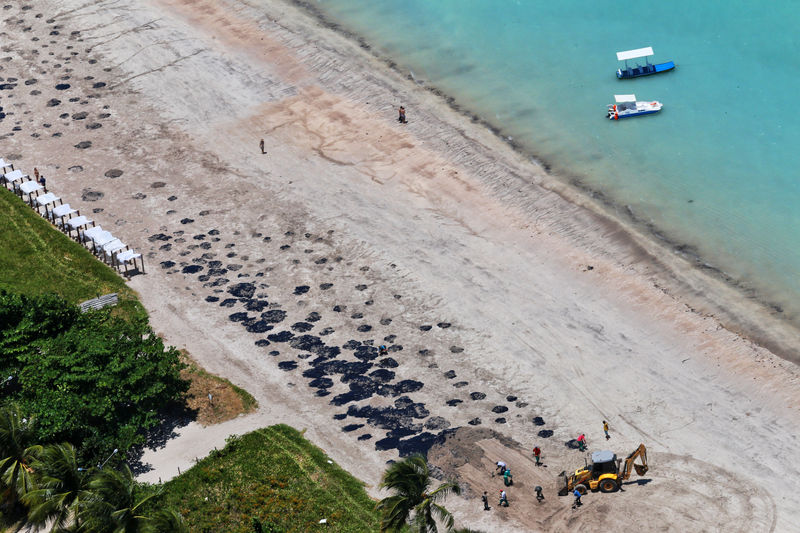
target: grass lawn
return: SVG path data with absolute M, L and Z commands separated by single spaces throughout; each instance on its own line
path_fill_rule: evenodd
M 230 439 L 226 447 L 199 461 L 194 467 L 164 485 L 164 492 L 152 503 L 152 508 L 170 507 L 180 511 L 190 531 L 197 533 L 250 533 L 254 532 L 253 519 L 259 520 L 265 533 L 322 531 L 331 532 L 375 532 L 379 530 L 379 515 L 361 482 L 329 460 L 324 452 L 305 439 L 300 432 L 286 425 L 276 425 Z M 320 519 L 327 519 L 327 525 L 319 525 Z
M 59 231 L 7 189 L 0 187 L 0 288 L 16 293 L 33 294 L 55 292 L 74 304 L 105 294 L 117 292 L 120 300 L 119 309 L 125 313 L 145 313 L 136 297 L 135 292 L 127 287 L 124 279 L 111 268 L 94 257 L 88 250 Z

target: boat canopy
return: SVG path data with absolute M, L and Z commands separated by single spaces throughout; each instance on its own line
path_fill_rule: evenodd
M 615 101 L 618 103 L 633 102 L 637 101 L 635 95 L 631 94 L 629 95 L 615 95 Z
M 619 61 L 627 60 L 632 59 L 654 55 L 652 47 L 646 47 L 642 48 L 633 50 L 617 52 L 617 57 Z

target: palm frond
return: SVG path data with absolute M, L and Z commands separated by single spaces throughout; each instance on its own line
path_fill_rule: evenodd
M 169 509 L 165 509 L 157 512 L 148 520 L 144 531 L 147 533 L 188 533 L 188 528 L 184 522 L 181 515 L 176 511 Z
M 442 506 L 438 504 L 432 503 L 431 508 L 432 512 L 443 524 L 448 531 L 451 531 L 454 525 L 454 519 L 453 515 Z
M 429 496 L 433 501 L 439 501 L 444 499 L 451 494 L 460 495 L 461 491 L 460 487 L 457 483 L 453 482 L 446 482 L 439 485 L 439 487 L 430 493 Z
M 426 500 L 417 507 L 416 510 L 413 522 L 413 529 L 418 533 L 434 533 L 438 532 L 435 520 L 431 513 L 430 501 Z
M 21 500 L 29 507 L 28 520 L 34 524 L 41 524 L 52 520 L 55 528 L 66 528 L 73 523 L 77 510 L 77 504 L 88 489 L 88 477 L 85 472 L 79 471 L 75 450 L 70 443 L 45 446 L 34 463 L 33 468 L 37 475 L 37 488 L 25 495 Z
M 402 495 L 395 495 L 383 499 L 378 503 L 376 507 L 381 513 L 381 532 L 388 532 L 401 531 L 407 522 L 413 506 L 409 505 L 408 499 Z

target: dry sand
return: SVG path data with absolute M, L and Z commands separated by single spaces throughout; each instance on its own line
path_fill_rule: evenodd
M 579 526 L 677 531 L 798 531 L 798 367 L 722 325 L 736 318 L 790 359 L 796 331 L 765 319 L 761 309 L 588 207 L 589 202 L 500 141 L 479 123 L 455 112 L 433 93 L 410 83 L 363 49 L 287 3 L 237 0 L 157 0 L 127 1 L 39 0 L 5 5 L 2 14 L 0 154 L 31 174 L 35 165 L 48 179 L 48 188 L 146 255 L 147 273 L 130 280 L 167 342 L 188 350 L 201 365 L 251 392 L 262 406 L 257 413 L 208 428 L 189 424 L 162 448 L 144 454 L 153 469 L 141 479 L 168 479 L 233 434 L 284 421 L 302 430 L 333 459 L 363 479 L 373 495 L 386 462 L 402 451 L 431 448 L 431 462 L 465 482 L 469 497 L 448 501 L 461 524 L 488 531 L 567 531 Z M 648 446 L 651 471 L 618 494 L 588 494 L 580 511 L 553 492 L 557 472 L 582 465 L 584 455 L 568 446 L 581 431 L 587 434 L 590 450 L 610 448 L 623 457 L 642 442 Z M 483 512 L 478 496 L 484 489 L 496 494 L 502 482 L 491 476 L 491 464 L 500 458 L 511 464 L 517 484 L 508 491 L 512 507 Z M 543 448 L 547 467 L 534 467 L 528 450 L 536 443 Z M 531 487 L 546 486 L 546 502 L 537 505 Z M 408 125 L 394 121 L 400 104 L 408 108 Z M 603 441 L 601 420 L 611 423 L 612 440 Z M 389 346 L 388 357 L 376 353 L 378 344 Z M 264 137 L 267 155 L 257 149 Z

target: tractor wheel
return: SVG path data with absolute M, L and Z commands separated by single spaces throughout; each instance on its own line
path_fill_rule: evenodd
M 587 494 L 587 490 L 588 491 L 586 486 L 582 484 L 579 484 L 574 487 L 575 491 L 576 490 L 582 495 L 583 495 Z
M 615 492 L 619 487 L 618 483 L 614 479 L 607 478 L 600 481 L 599 486 L 600 491 L 606 493 Z

